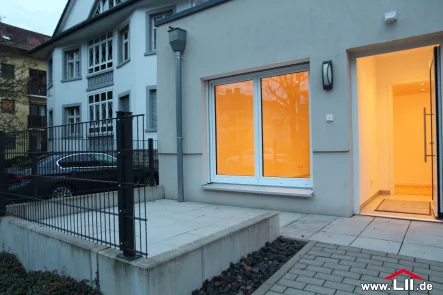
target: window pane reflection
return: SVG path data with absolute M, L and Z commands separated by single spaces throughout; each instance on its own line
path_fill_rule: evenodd
M 296 178 L 310 178 L 310 137 L 309 114 L 309 103 L 308 72 L 295 73 L 270 77 L 261 79 L 262 103 L 263 151 L 263 177 L 269 177 Z
M 246 176 L 254 176 L 254 114 L 253 91 L 253 81 L 245 81 L 236 83 L 215 86 L 216 127 L 216 139 L 217 175 L 223 175 Z

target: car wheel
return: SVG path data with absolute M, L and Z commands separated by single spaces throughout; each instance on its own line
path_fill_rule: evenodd
M 68 186 L 67 185 L 59 184 L 52 189 L 50 196 L 51 199 L 56 199 L 63 198 L 72 197 L 73 195 L 72 189 Z

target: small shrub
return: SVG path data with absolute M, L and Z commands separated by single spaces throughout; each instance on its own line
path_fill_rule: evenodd
M 101 292 L 91 287 L 88 281 L 84 280 L 79 282 L 69 276 L 62 274 L 60 274 L 56 271 L 31 271 L 27 272 L 15 255 L 2 251 L 4 252 L 0 252 L 0 295 L 85 295 L 100 295 Z

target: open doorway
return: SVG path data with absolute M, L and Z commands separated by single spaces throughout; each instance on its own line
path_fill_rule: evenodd
M 438 156 L 438 106 L 436 98 L 435 65 L 439 48 L 434 45 L 413 49 L 357 58 L 358 118 L 360 213 L 372 215 L 433 220 L 438 214 Z

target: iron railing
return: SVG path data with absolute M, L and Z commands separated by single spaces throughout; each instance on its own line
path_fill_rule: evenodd
M 47 127 L 47 116 L 35 115 L 28 115 L 28 128 L 42 128 Z
M 39 139 L 36 132 L 0 133 L 0 216 L 9 215 L 32 222 L 85 239 L 120 249 L 124 258 L 131 259 L 148 255 L 147 242 L 147 221 L 146 217 L 149 186 L 155 186 L 159 184 L 157 141 L 149 138 L 144 139 L 144 116 L 117 111 L 117 118 L 48 127 L 44 128 L 47 151 L 39 150 Z M 5 145 L 5 138 L 14 138 L 15 147 Z
M 28 95 L 47 96 L 47 87 L 46 83 L 31 81 L 29 81 L 27 87 L 27 93 Z

